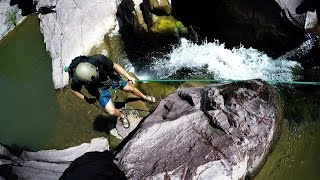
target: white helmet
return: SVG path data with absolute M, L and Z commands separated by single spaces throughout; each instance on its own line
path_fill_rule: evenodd
M 89 83 L 90 82 L 95 82 L 99 77 L 99 75 L 98 68 L 91 64 L 87 62 L 82 62 L 78 64 L 75 70 L 75 74 L 81 81 Z

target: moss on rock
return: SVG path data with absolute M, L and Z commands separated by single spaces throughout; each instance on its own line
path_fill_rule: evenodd
M 180 32 L 181 33 L 187 33 L 188 31 L 181 21 L 179 21 L 175 20 L 172 16 L 160 16 L 156 18 L 156 22 L 154 22 L 153 26 L 150 28 L 153 33 L 158 34 L 167 35 L 171 35 L 178 36 Z
M 186 27 L 185 27 L 181 21 L 177 21 L 175 22 L 177 29 L 178 27 L 179 32 L 184 33 L 188 33 L 188 31 Z

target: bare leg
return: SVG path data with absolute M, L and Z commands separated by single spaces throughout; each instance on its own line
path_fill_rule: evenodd
M 130 123 L 128 119 L 127 120 L 126 115 L 121 112 L 117 109 L 115 107 L 111 99 L 110 99 L 108 103 L 106 104 L 105 108 L 107 111 L 108 112 L 112 115 L 117 117 L 121 117 L 117 119 L 122 123 L 122 124 L 124 128 L 128 128 L 130 127 Z
M 129 84 L 128 84 L 122 89 L 133 94 L 136 96 L 140 97 L 144 99 L 146 98 L 146 94 L 145 96 L 141 91 Z
M 107 112 L 111 115 L 118 117 L 125 118 L 125 115 L 117 109 L 115 107 L 111 99 L 110 99 L 108 103 L 106 104 L 105 108 Z

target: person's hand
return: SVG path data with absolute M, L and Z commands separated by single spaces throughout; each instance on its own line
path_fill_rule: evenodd
M 134 84 L 136 79 L 130 76 L 128 77 L 128 81 L 130 84 Z
M 84 96 L 85 101 L 90 104 L 94 104 L 96 102 L 96 98 L 92 97 L 88 98 L 89 97 Z

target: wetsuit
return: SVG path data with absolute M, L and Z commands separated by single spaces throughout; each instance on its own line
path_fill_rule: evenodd
M 70 64 L 68 72 L 71 79 L 71 88 L 72 90 L 80 92 L 83 85 L 87 89 L 90 94 L 98 99 L 101 106 L 104 108 L 111 98 L 111 94 L 112 90 L 117 89 L 123 89 L 127 84 L 127 82 L 121 78 L 121 76 L 115 71 L 113 67 L 114 63 L 110 59 L 103 55 L 99 54 L 100 55 L 88 56 L 80 56 L 75 58 Z M 97 67 L 99 74 L 99 78 L 96 82 L 86 83 L 78 79 L 75 74 L 75 70 L 77 65 L 82 62 L 87 62 Z

